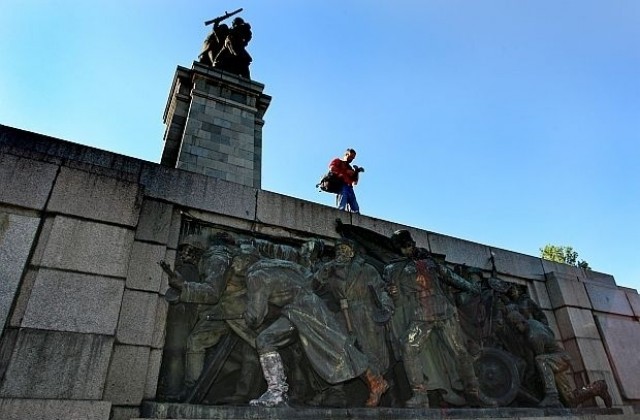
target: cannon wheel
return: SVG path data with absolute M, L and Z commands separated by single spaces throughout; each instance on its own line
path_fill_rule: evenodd
M 480 386 L 480 398 L 485 405 L 490 406 L 507 406 L 513 402 L 518 395 L 520 387 L 520 379 L 518 370 L 513 356 L 503 350 L 495 348 L 484 348 L 479 356 L 474 363 L 475 370 Z

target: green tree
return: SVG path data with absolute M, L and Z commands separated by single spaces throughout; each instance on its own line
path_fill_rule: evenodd
M 540 248 L 540 257 L 547 260 L 562 263 L 579 267 L 586 269 L 590 269 L 588 262 L 584 260 L 578 261 L 578 252 L 574 251 L 571 246 L 559 246 L 550 244 L 546 244 L 544 248 Z

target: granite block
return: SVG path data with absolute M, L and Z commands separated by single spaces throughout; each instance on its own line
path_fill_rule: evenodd
M 8 319 L 9 313 L 15 299 L 23 272 L 32 247 L 38 226 L 40 221 L 39 218 L 29 217 L 0 212 L 0 331 L 3 331 Z
M 548 292 L 546 282 L 540 281 L 533 281 L 528 284 L 528 290 L 531 297 L 542 309 L 552 309 L 551 300 Z
M 0 413 L 2 420 L 50 420 L 54 419 L 77 420 L 110 420 L 111 403 L 107 401 L 89 401 L 67 400 L 23 399 L 0 399 Z
M 565 348 L 569 351 L 569 343 L 571 343 L 572 349 L 577 350 L 585 371 L 611 371 L 612 368 L 603 345 L 602 341 L 594 339 L 579 338 L 564 341 Z
M 560 333 L 561 337 L 565 340 L 571 338 L 581 338 L 600 339 L 600 335 L 597 328 L 592 312 L 589 310 L 571 307 L 564 307 L 556 310 L 555 315 Z
M 596 283 L 605 286 L 610 286 L 615 287 L 616 285 L 615 279 L 611 274 L 601 273 L 591 269 L 581 269 L 582 273 L 582 277 L 586 283 L 587 282 Z
M 119 277 L 126 277 L 130 252 L 133 242 L 134 231 L 125 228 L 67 218 L 62 216 L 58 216 L 54 218 L 52 227 L 42 254 L 41 264 L 46 267 Z
M 573 306 L 587 309 L 591 309 L 591 304 L 585 288 L 584 283 L 579 281 L 575 275 L 568 275 L 558 272 L 547 273 L 547 288 L 550 297 L 552 308 L 556 309 L 565 306 Z
M 130 226 L 136 226 L 141 203 L 141 196 L 138 184 L 79 170 L 62 167 L 54 186 L 52 195 L 47 207 L 48 211 L 81 217 L 102 222 L 107 222 Z
M 545 281 L 543 265 L 540 258 L 497 248 L 491 248 L 491 251 L 494 257 L 497 271 L 500 273 L 511 275 L 517 277 L 541 281 Z
M 122 345 L 115 345 L 113 355 L 109 369 L 104 392 L 103 399 L 110 401 L 115 405 L 132 406 L 140 405 L 144 395 L 145 385 L 147 377 L 147 369 L 149 361 L 150 349 L 146 347 Z
M 257 189 L 240 185 L 194 173 L 160 166 L 145 168 L 141 176 L 141 182 L 145 187 L 145 192 L 149 197 L 162 199 L 174 204 L 195 209 L 213 212 L 251 220 L 255 219 Z
M 151 345 L 155 327 L 155 320 L 157 309 L 158 294 L 131 290 L 127 289 L 124 293 L 116 334 L 116 338 L 119 343 L 149 346 Z
M 152 338 L 151 347 L 156 349 L 164 347 L 165 335 L 167 316 L 169 303 L 162 297 L 158 297 L 156 307 L 155 324 Z
M 624 289 L 625 294 L 628 300 L 634 314 L 635 318 L 640 318 L 640 296 L 636 290 L 632 289 Z
M 626 295 L 624 291 L 615 287 L 606 286 L 602 286 L 592 283 L 585 283 L 586 290 L 594 310 L 602 312 L 629 316 L 633 316 L 634 314 Z
M 124 287 L 124 281 L 111 278 L 75 273 L 44 269 L 40 269 L 37 273 L 36 278 L 24 316 L 22 326 L 37 329 L 114 335 L 121 304 Z
M 168 249 L 177 249 L 182 225 L 182 211 L 176 208 L 174 208 L 171 219 L 171 223 L 167 245 Z
M 638 321 L 603 315 L 596 315 L 596 320 L 600 331 L 603 337 L 603 341 L 609 355 L 612 367 L 620 386 L 620 391 L 625 398 L 639 400 L 640 396 L 640 357 L 638 357 L 638 350 L 640 347 L 640 324 Z
M 147 370 L 147 374 L 144 392 L 144 399 L 149 400 L 155 400 L 158 383 L 159 374 L 161 366 L 163 351 L 160 349 L 153 349 L 150 353 L 149 362 Z
M 135 239 L 141 241 L 155 242 L 161 244 L 166 244 L 169 238 L 170 229 L 173 210 L 173 206 L 165 203 L 153 200 L 144 200 L 142 207 L 138 224 L 135 235 Z
M 97 400 L 102 399 L 103 391 L 114 338 L 101 335 L 85 334 L 25 329 L 20 329 L 15 347 L 14 346 L 0 391 L 0 397 L 16 398 Z
M 478 244 L 448 236 L 433 233 L 429 233 L 428 238 L 431 252 L 446 255 L 446 261 L 451 263 L 462 264 L 483 269 L 491 268 L 490 257 L 490 249 L 484 245 Z
M 262 190 L 258 190 L 257 197 L 256 220 L 263 223 L 301 231 L 312 232 L 319 236 L 334 237 L 338 236 L 335 230 L 335 220 L 340 217 L 345 223 L 349 223 L 349 214 L 342 211 L 318 204 Z
M 43 210 L 52 187 L 59 167 L 58 165 L 10 155 L 4 153 L 0 155 L 0 203 L 3 203 L 38 210 Z
M 158 262 L 164 259 L 166 248 L 164 245 L 157 245 L 138 241 L 134 241 L 131 253 L 131 258 L 129 263 L 126 284 L 127 288 L 147 291 L 158 292 L 160 288 L 163 272 Z
M 544 270 L 545 274 L 555 273 L 555 274 L 564 276 L 570 278 L 583 279 L 584 275 L 584 271 L 578 267 L 562 263 L 560 263 L 544 259 L 540 259 Z

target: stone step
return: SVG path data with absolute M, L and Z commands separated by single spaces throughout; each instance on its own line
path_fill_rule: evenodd
M 294 420 L 301 419 L 309 420 L 322 419 L 392 419 L 396 420 L 423 419 L 484 419 L 525 420 L 542 419 L 549 420 L 564 419 L 587 420 L 640 420 L 640 414 L 634 413 L 632 409 L 613 408 L 609 409 L 602 408 L 566 409 L 551 408 L 541 409 L 537 408 L 451 409 L 412 409 L 379 407 L 375 408 L 318 408 L 298 407 L 264 408 L 241 406 L 215 406 L 145 402 L 142 408 L 141 420 L 158 419 L 172 420 L 193 419 L 217 419 L 221 420 L 242 419 L 267 419 L 271 420 L 280 419 Z

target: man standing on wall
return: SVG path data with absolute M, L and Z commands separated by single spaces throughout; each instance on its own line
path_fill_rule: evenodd
M 342 180 L 343 184 L 341 192 L 337 196 L 337 205 L 339 210 L 346 210 L 355 213 L 359 213 L 359 208 L 353 187 L 358 181 L 359 173 L 365 170 L 355 165 L 351 166 L 351 162 L 356 158 L 356 151 L 350 148 L 345 151 L 345 155 L 341 158 L 336 158 L 331 161 L 329 165 L 329 171 L 334 173 Z

